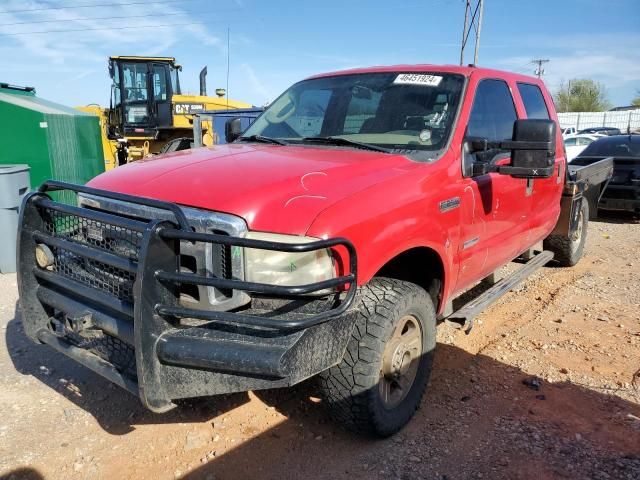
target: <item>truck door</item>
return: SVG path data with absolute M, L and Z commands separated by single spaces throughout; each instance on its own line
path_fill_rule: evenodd
M 563 154 L 561 133 L 557 133 L 556 146 L 555 173 L 549 178 L 538 178 L 529 180 L 530 189 L 529 202 L 530 218 L 529 243 L 533 243 L 546 236 L 554 227 L 560 212 L 560 203 L 558 199 L 564 183 L 564 166 L 565 160 Z M 517 87 L 527 118 L 534 119 L 550 119 L 549 110 L 543 93 L 538 85 L 518 82 Z
M 156 127 L 171 127 L 173 122 L 172 119 L 172 112 L 171 97 L 172 99 L 171 84 L 169 74 L 169 66 L 166 64 L 153 63 L 151 67 L 151 86 L 152 90 L 151 95 L 151 110 L 153 119 L 152 122 Z
M 474 153 L 462 152 L 462 166 L 463 170 L 461 208 L 462 221 L 459 248 L 460 267 L 457 285 L 457 290 L 463 289 L 492 272 L 499 266 L 515 258 L 525 248 L 525 241 L 529 224 L 528 218 L 527 181 L 495 173 L 473 175 L 473 164 L 477 162 L 510 163 L 510 153 L 498 150 Z M 518 117 L 514 101 L 507 83 L 497 79 L 483 79 L 478 82 L 466 129 L 466 137 L 480 137 L 495 141 L 512 139 L 513 123 Z

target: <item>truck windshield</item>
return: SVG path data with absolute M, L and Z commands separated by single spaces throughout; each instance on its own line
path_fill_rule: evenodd
M 348 146 L 349 142 L 341 142 L 335 139 L 350 140 L 357 149 L 357 143 L 373 145 L 392 150 L 422 150 L 433 151 L 443 149 L 448 140 L 461 95 L 464 79 L 462 75 L 443 73 L 419 73 L 385 72 L 334 76 L 305 80 L 295 84 L 270 105 L 260 117 L 247 129 L 240 140 L 251 141 L 250 137 L 268 137 L 295 144 L 307 143 L 315 145 L 327 145 L 331 142 L 317 142 L 319 138 L 336 140 L 335 145 Z

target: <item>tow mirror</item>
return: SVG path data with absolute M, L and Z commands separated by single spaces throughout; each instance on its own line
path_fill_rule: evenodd
M 469 137 L 465 139 L 467 151 L 471 154 L 491 150 L 511 150 L 511 162 L 507 165 L 496 165 L 492 162 L 477 162 L 473 164 L 473 176 L 494 172 L 519 178 L 547 178 L 553 176 L 556 146 L 556 123 L 550 120 L 536 119 L 524 119 L 514 121 L 512 140 L 494 141 L 479 137 Z
M 556 123 L 550 120 L 538 119 L 515 120 L 513 131 L 513 138 L 511 148 L 511 165 L 505 168 L 503 173 L 518 177 L 531 178 L 547 178 L 553 175 L 556 149 Z
M 225 139 L 227 143 L 231 143 L 241 136 L 242 132 L 242 128 L 241 119 L 238 117 L 227 120 L 225 123 Z

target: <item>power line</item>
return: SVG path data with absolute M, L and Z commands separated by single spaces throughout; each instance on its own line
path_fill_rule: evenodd
M 112 27 L 90 28 L 60 30 L 54 30 L 30 32 L 6 33 L 0 32 L 0 36 L 7 36 L 30 35 L 37 34 L 60 33 L 92 31 L 107 30 L 113 30 L 136 29 L 166 27 L 200 25 L 205 24 L 205 22 L 191 22 L 189 23 L 173 23 L 167 24 L 126 26 L 122 27 Z
M 44 11 L 86 8 L 116 6 L 141 5 L 156 4 L 165 4 L 170 3 L 194 1 L 195 0 L 160 0 L 156 1 L 144 1 L 120 3 L 91 4 L 72 5 L 68 6 L 52 7 L 29 9 L 14 10 L 0 11 L 0 14 L 11 13 L 20 13 Z
M 107 17 L 81 17 L 69 19 L 45 20 L 37 21 L 17 22 L 0 24 L 0 27 L 32 24 L 53 23 L 58 23 L 78 21 L 89 20 L 99 20 L 122 19 L 135 18 L 152 17 L 156 17 L 159 15 L 156 13 L 153 14 L 137 15 L 115 16 Z M 174 15 L 185 15 L 187 12 L 175 12 Z
M 152 17 L 158 17 L 157 13 L 152 14 L 136 15 L 113 16 L 105 17 L 80 17 L 74 18 L 47 20 L 19 22 L 0 24 L 0 27 L 22 25 L 49 23 L 59 23 L 80 21 L 99 20 L 124 19 Z M 171 14 L 177 16 L 188 15 L 187 12 L 176 11 Z M 230 9 L 228 10 L 223 10 L 223 12 L 237 11 L 239 9 Z M 214 13 L 211 14 L 202 14 L 199 16 L 213 15 Z M 214 14 L 217 15 L 222 11 L 218 10 Z
M 516 67 L 510 67 L 510 70 L 521 73 L 527 73 L 527 75 L 530 71 L 530 66 L 533 62 L 531 61 L 526 62 L 526 63 Z

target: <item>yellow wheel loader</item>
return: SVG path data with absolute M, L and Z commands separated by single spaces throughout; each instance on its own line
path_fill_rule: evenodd
M 84 106 L 79 109 L 99 116 L 102 133 L 102 140 L 107 170 L 119 165 L 140 159 L 152 154 L 189 148 L 193 140 L 193 114 L 204 111 L 249 108 L 250 104 L 225 98 L 225 89 L 216 89 L 216 97 L 206 96 L 206 66 L 200 73 L 200 95 L 182 94 L 179 77 L 180 65 L 176 64 L 174 57 L 111 56 L 109 60 L 109 72 L 112 82 L 109 108 L 103 108 L 97 105 Z M 214 145 L 217 139 L 210 122 L 203 122 L 203 132 L 202 145 Z

